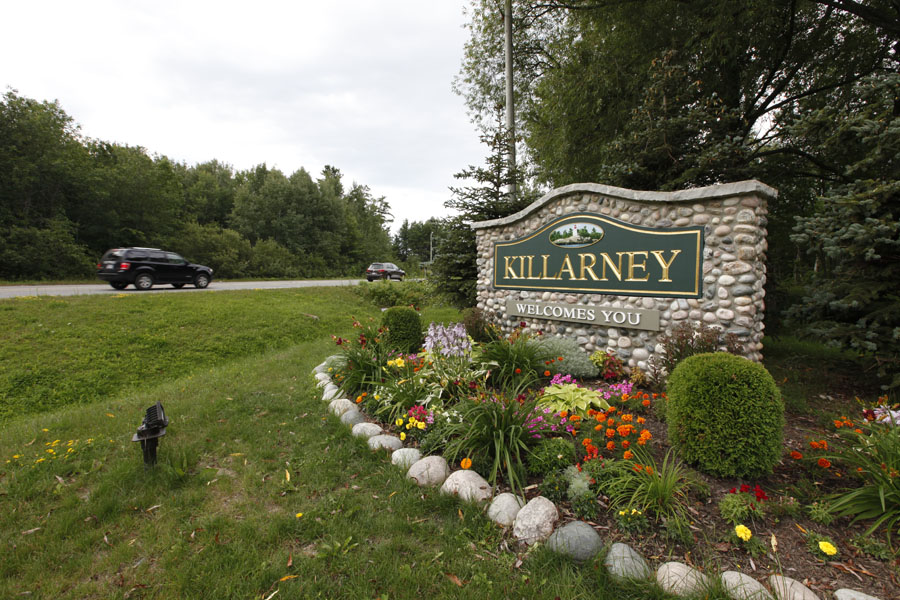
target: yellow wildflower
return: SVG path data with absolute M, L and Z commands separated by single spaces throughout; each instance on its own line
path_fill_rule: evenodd
M 825 554 L 829 556 L 834 556 L 837 552 L 836 547 L 832 544 L 826 541 L 819 541 L 818 546 L 820 550 Z
M 735 528 L 735 534 L 742 540 L 746 542 L 752 537 L 752 533 L 750 529 L 743 525 L 737 525 Z

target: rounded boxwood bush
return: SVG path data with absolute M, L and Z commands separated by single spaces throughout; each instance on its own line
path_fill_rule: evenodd
M 784 408 L 780 393 L 772 377 L 762 365 L 728 353 L 706 353 L 692 356 L 680 362 L 669 377 L 667 393 L 668 397 L 667 414 L 669 440 L 680 452 L 685 461 L 695 465 L 702 471 L 715 476 L 752 478 L 771 472 L 781 455 Z
M 417 311 L 409 307 L 397 306 L 385 310 L 382 317 L 382 326 L 387 327 L 386 343 L 390 349 L 405 353 L 417 352 L 421 348 L 424 339 L 421 320 Z

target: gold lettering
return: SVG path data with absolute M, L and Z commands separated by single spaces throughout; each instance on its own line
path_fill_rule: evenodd
M 513 261 L 519 257 L 511 256 L 504 256 L 505 262 L 504 278 L 518 279 L 519 277 L 512 268 L 514 265 L 509 264 Z
M 672 250 L 672 256 L 668 262 L 664 261 L 662 255 L 663 251 L 656 250 L 650 252 L 657 260 L 662 268 L 662 276 L 659 281 L 662 282 L 673 282 L 669 277 L 669 269 L 677 256 L 681 252 L 680 248 L 675 250 Z
M 621 281 L 622 259 L 622 251 L 618 253 L 618 266 L 614 264 L 607 253 L 600 253 L 603 261 L 602 266 L 602 276 L 599 281 L 608 281 L 606 274 L 606 267 L 608 265 L 615 275 L 617 279 Z
M 527 278 L 532 280 L 536 279 L 540 279 L 540 276 L 535 276 L 533 273 L 533 257 L 535 256 L 531 255 L 526 256 L 528 264 L 528 271 L 527 269 L 528 274 Z
M 543 259 L 542 274 L 541 278 L 545 280 L 553 280 L 557 279 L 549 274 L 548 261 L 550 255 L 546 255 L 541 255 L 542 259 Z
M 587 272 L 595 282 L 599 280 L 593 269 L 596 264 L 596 255 L 588 253 L 584 253 L 579 255 L 580 259 L 580 274 L 581 272 L 580 280 L 586 280 L 585 273 Z M 590 264 L 588 264 L 586 259 L 590 259 Z
M 634 269 L 642 269 L 646 271 L 646 259 L 648 255 L 648 251 L 636 251 L 632 252 L 628 252 L 628 278 L 624 281 L 629 282 L 641 282 L 649 280 L 649 274 L 647 274 L 642 278 L 635 277 Z M 635 255 L 643 255 L 645 261 L 640 263 L 635 262 Z
M 568 254 L 566 254 L 564 259 L 563 264 L 560 270 L 555 277 L 557 279 L 561 279 L 563 272 L 567 272 L 569 275 L 569 279 L 572 280 L 576 279 L 572 265 Z

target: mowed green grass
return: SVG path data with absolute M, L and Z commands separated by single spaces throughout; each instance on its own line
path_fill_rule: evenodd
M 335 350 L 330 334 L 351 335 L 350 316 L 377 316 L 380 311 L 361 302 L 351 290 L 325 288 L 316 290 L 145 296 L 125 299 L 83 298 L 11 302 L 3 317 L 54 348 L 28 343 L 13 357 L 18 369 L 68 348 L 67 356 L 92 355 L 93 378 L 79 379 L 85 388 L 115 380 L 106 393 L 90 390 L 18 412 L 0 425 L 0 598 L 478 598 L 665 598 L 656 587 L 645 584 L 615 585 L 596 562 L 580 567 L 542 548 L 525 552 L 477 508 L 412 484 L 384 453 L 374 453 L 328 413 L 309 371 Z M 129 441 L 147 406 L 161 400 L 171 423 L 160 445 L 158 466 L 145 469 L 138 444 Z M 160 312 L 183 316 L 177 324 L 108 330 L 115 317 L 77 321 L 78 336 L 34 333 L 38 322 L 54 331 L 75 315 L 108 309 L 120 319 Z M 136 380 L 119 377 L 117 356 L 132 355 L 145 362 L 174 361 L 173 365 Z M 459 315 L 451 309 L 425 309 L 422 320 L 452 322 Z M 123 338 L 156 336 L 166 342 L 133 349 Z M 217 349 L 207 336 L 236 348 Z
M 0 422 L 16 415 L 40 412 L 75 403 L 87 403 L 119 394 L 155 387 L 163 382 L 204 371 L 211 366 L 316 339 L 348 325 L 349 314 L 374 315 L 378 312 L 363 301 L 352 288 L 308 288 L 304 289 L 167 294 L 113 293 L 104 296 L 32 297 L 0 301 Z

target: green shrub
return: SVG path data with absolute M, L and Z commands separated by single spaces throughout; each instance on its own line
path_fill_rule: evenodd
M 563 501 L 567 498 L 567 492 L 569 483 L 564 470 L 559 470 L 548 473 L 543 479 L 538 487 L 540 495 L 555 503 L 559 503 Z
M 362 297 L 381 308 L 396 306 L 410 306 L 421 307 L 431 303 L 427 301 L 429 297 L 429 287 L 426 283 L 418 281 L 394 282 L 386 280 L 381 280 L 371 283 L 362 281 L 356 289 Z
M 769 473 L 780 458 L 784 417 L 784 409 L 780 393 L 771 376 L 763 366 L 744 358 L 725 353 L 693 355 L 679 364 L 669 378 L 668 389 L 667 420 L 670 442 L 679 449 L 685 461 L 697 465 L 700 470 L 716 476 L 750 478 Z
M 548 366 L 551 373 L 569 374 L 578 378 L 594 378 L 598 376 L 599 370 L 597 366 L 591 362 L 590 357 L 578 344 L 574 338 L 549 335 L 544 335 L 534 341 L 542 347 L 547 355 L 552 358 L 558 358 Z
M 719 502 L 718 506 L 721 518 L 735 525 L 743 524 L 752 520 L 765 518 L 765 511 L 762 503 L 749 493 L 739 492 L 726 494 Z
M 547 438 L 538 442 L 527 458 L 527 470 L 530 475 L 543 477 L 552 472 L 560 470 L 572 465 L 577 459 L 575 448 L 571 441 L 561 438 Z
M 388 348 L 404 353 L 417 352 L 422 346 L 424 338 L 421 320 L 417 311 L 411 308 L 403 306 L 395 306 L 384 311 L 382 318 L 382 326 L 387 329 L 386 342 Z
M 491 341 L 495 337 L 491 335 L 491 326 L 485 318 L 483 312 L 477 308 L 467 308 L 462 313 L 462 320 L 467 334 L 476 342 L 483 343 Z

